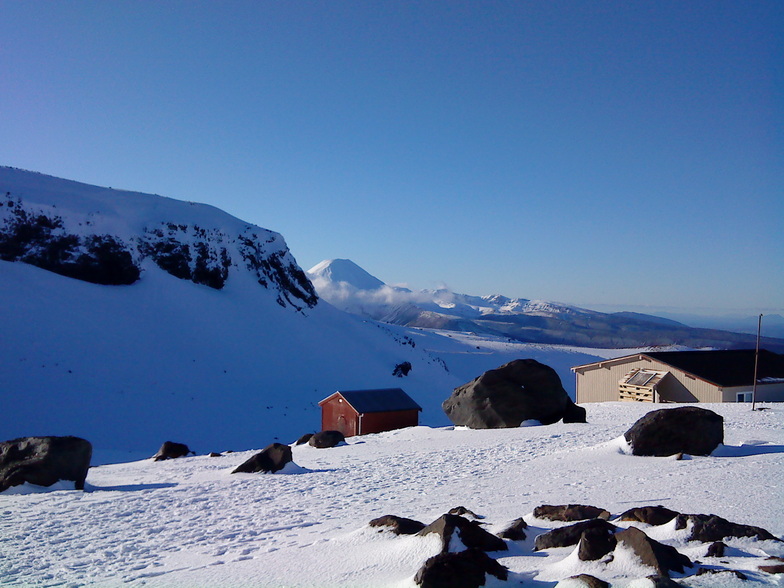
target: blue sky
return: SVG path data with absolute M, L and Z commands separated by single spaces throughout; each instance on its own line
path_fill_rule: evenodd
M 305 270 L 325 258 L 350 258 L 383 281 L 421 288 L 445 285 L 459 292 L 540 298 L 590 306 L 599 304 L 784 313 L 784 2 L 447 2 L 264 2 L 260 1 L 154 2 L 0 0 L 0 163 L 95 184 L 142 191 L 212 204 L 248 221 L 281 232 Z

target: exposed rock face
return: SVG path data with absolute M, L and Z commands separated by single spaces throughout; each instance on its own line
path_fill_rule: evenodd
M 415 576 L 415 583 L 424 588 L 478 588 L 486 584 L 486 574 L 490 574 L 501 580 L 506 580 L 508 576 L 508 569 L 479 549 L 469 549 L 458 553 L 442 553 L 428 559 Z
M 715 515 L 694 514 L 690 515 L 679 514 L 676 518 L 675 529 L 684 529 L 691 522 L 692 528 L 688 541 L 695 540 L 708 543 L 720 541 L 727 537 L 748 537 L 763 540 L 781 541 L 779 539 L 763 528 L 733 523 Z
M 560 521 L 573 522 L 582 520 L 598 518 L 609 519 L 610 513 L 603 509 L 594 506 L 569 504 L 556 506 L 548 505 L 542 505 L 535 508 L 533 512 L 534 516 L 538 518 L 542 518 L 554 521 Z
M 190 453 L 193 453 L 186 444 L 169 441 L 165 441 L 158 451 L 153 457 L 155 461 L 158 461 L 177 458 L 186 456 Z
M 425 524 L 415 520 L 393 515 L 384 515 L 384 516 L 374 519 L 368 524 L 373 527 L 385 527 L 390 529 L 395 535 L 413 535 L 425 528 Z
M 691 567 L 691 562 L 688 557 L 681 554 L 673 547 L 658 542 L 650 538 L 642 531 L 633 526 L 614 535 L 617 542 L 616 550 L 620 548 L 624 548 L 632 550 L 643 564 L 656 570 L 658 575 L 667 577 L 671 570 L 682 574 L 685 567 Z
M 27 483 L 48 487 L 60 480 L 75 481 L 75 489 L 84 489 L 85 480 L 89 469 L 92 452 L 92 445 L 84 439 L 72 436 L 30 437 L 15 439 L 0 443 L 0 493 L 11 487 Z
M 232 473 L 273 473 L 281 470 L 289 463 L 293 461 L 291 447 L 278 443 L 273 443 L 237 467 Z
M 625 434 L 626 441 L 631 445 L 633 454 L 643 456 L 667 456 L 683 453 L 694 455 L 708 455 L 723 442 L 723 417 L 712 411 L 692 406 L 670 409 L 663 409 L 650 412 L 638 420 Z
M 302 445 L 308 443 L 311 438 L 313 437 L 313 433 L 306 433 L 296 440 L 295 445 L 298 445 L 296 446 Z
M 317 305 L 318 298 L 310 281 L 292 257 L 281 236 L 276 233 L 242 223 L 218 211 L 205 215 L 203 205 L 168 200 L 158 196 L 128 193 L 84 185 L 37 174 L 36 181 L 44 195 L 40 203 L 26 199 L 37 196 L 8 193 L 0 198 L 0 260 L 24 262 L 69 277 L 103 285 L 129 285 L 141 279 L 143 263 L 148 259 L 173 276 L 216 289 L 222 289 L 233 272 L 249 271 L 260 285 L 276 292 L 277 303 L 300 310 Z M 160 204 L 171 217 L 163 221 L 148 214 Z M 50 193 L 79 193 L 79 197 L 53 200 Z M 216 226 L 202 226 L 193 222 L 194 217 L 210 223 Z M 191 214 L 190 206 L 200 206 L 196 214 Z
M 587 529 L 582 533 L 578 546 L 578 558 L 583 561 L 594 561 L 600 559 L 615 549 L 617 542 L 612 531 L 605 528 L 594 527 Z
M 332 448 L 345 441 L 344 435 L 340 431 L 329 430 L 325 431 L 322 431 L 315 434 L 308 440 L 308 444 L 317 448 Z
M 508 549 L 506 543 L 500 538 L 484 530 L 477 522 L 466 519 L 458 515 L 445 514 L 416 534 L 422 536 L 436 532 L 442 538 L 442 551 L 448 551 L 453 534 L 457 531 L 458 536 L 464 546 L 468 548 L 475 548 L 484 551 L 499 551 Z
M 484 517 L 475 513 L 467 508 L 463 506 L 458 506 L 449 510 L 447 514 L 451 514 L 463 516 L 469 516 L 475 519 L 480 519 L 484 518 Z
M 514 541 L 521 541 L 526 539 L 526 534 L 524 530 L 528 526 L 522 517 L 513 521 L 510 525 L 500 532 L 497 535 L 503 539 L 506 539 Z
M 723 541 L 717 541 L 710 544 L 706 553 L 706 557 L 724 557 L 727 546 Z
M 590 529 L 598 529 L 610 532 L 615 532 L 616 526 L 603 519 L 592 519 L 585 521 L 576 523 L 568 526 L 557 528 L 536 537 L 535 542 L 535 551 L 557 547 L 564 547 L 574 545 L 578 543 L 583 533 Z
M 666 508 L 662 506 L 648 506 L 629 509 L 620 515 L 619 520 L 624 521 L 632 521 L 641 522 L 656 526 L 664 524 L 675 518 L 679 513 Z
M 479 429 L 516 427 L 526 420 L 536 420 L 544 424 L 552 424 L 563 418 L 565 413 L 573 404 L 563 387 L 557 373 L 551 368 L 532 359 L 516 360 L 489 371 L 472 381 L 455 389 L 450 397 L 441 405 L 453 424 Z

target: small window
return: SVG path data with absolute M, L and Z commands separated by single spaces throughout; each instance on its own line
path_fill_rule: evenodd
M 752 402 L 752 392 L 743 392 L 741 393 L 737 393 L 737 402 Z

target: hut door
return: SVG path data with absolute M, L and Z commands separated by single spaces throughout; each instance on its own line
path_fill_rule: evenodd
M 348 424 L 345 415 L 339 414 L 337 421 L 337 430 L 341 432 L 345 436 L 349 436 L 352 434 L 348 430 Z

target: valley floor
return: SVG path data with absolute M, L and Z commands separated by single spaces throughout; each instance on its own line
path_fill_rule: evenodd
M 488 430 L 419 427 L 349 439 L 347 444 L 331 449 L 294 447 L 294 465 L 275 475 L 230 474 L 232 469 L 255 453 L 251 450 L 218 457 L 198 456 L 163 462 L 149 460 L 92 467 L 85 492 L 65 490 L 38 492 L 28 486 L 0 496 L 0 586 L 309 587 L 414 586 L 413 576 L 425 560 L 440 550 L 436 537 L 399 537 L 367 527 L 371 519 L 390 513 L 428 523 L 460 504 L 485 517 L 488 530 L 495 531 L 521 515 L 531 524 L 527 541 L 509 542 L 510 551 L 490 554 L 512 571 L 506 584 L 490 578 L 488 586 L 553 586 L 561 579 L 584 571 L 623 587 L 650 572 L 641 566 L 579 562 L 569 547 L 533 553 L 533 538 L 554 524 L 532 518 L 532 509 L 541 504 L 587 503 L 609 510 L 613 517 L 634 506 L 659 505 L 684 513 L 713 513 L 737 523 L 761 526 L 780 538 L 784 533 L 784 406 L 766 405 L 766 410 L 752 412 L 749 404 L 704 405 L 725 417 L 725 444 L 711 456 L 687 459 L 634 457 L 623 453 L 619 437 L 644 413 L 660 406 L 626 403 L 585 404 L 589 423 Z M 653 538 L 677 546 L 682 553 L 708 567 L 740 570 L 750 578 L 743 585 L 782 585 L 782 579 L 757 571 L 764 555 L 784 556 L 784 543 L 730 539 L 727 558 L 705 558 L 705 544 L 686 544 L 683 533 L 666 524 L 652 529 L 642 524 Z M 695 577 L 696 567 L 675 578 L 685 586 L 734 586 L 740 581 L 727 574 Z

